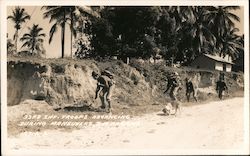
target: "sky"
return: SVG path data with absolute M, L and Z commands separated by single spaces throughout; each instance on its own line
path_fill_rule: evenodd
M 39 6 L 21 6 L 26 9 L 25 10 L 31 17 L 31 19 L 27 21 L 27 22 L 23 24 L 19 34 L 19 38 L 25 33 L 27 33 L 28 27 L 32 27 L 33 24 L 37 24 L 45 30 L 43 31 L 46 35 L 44 43 L 44 47 L 46 51 L 46 57 L 49 58 L 61 57 L 61 32 L 59 28 L 55 34 L 54 34 L 52 42 L 49 45 L 49 33 L 50 29 L 54 22 L 50 23 L 49 22 L 49 18 L 45 18 L 44 20 L 43 16 L 44 10 Z M 65 56 L 70 56 L 70 35 L 67 30 L 65 36 Z M 12 39 L 15 32 L 14 25 L 12 21 L 11 20 L 7 20 L 7 27 L 8 37 Z M 7 8 L 7 16 L 12 15 L 12 10 L 16 7 L 12 6 Z M 19 47 L 23 46 L 19 43 L 18 47 Z M 66 29 L 69 29 L 68 25 Z
M 50 44 L 48 43 L 49 39 L 49 33 L 50 29 L 54 22 L 50 23 L 49 22 L 49 18 L 45 19 L 43 17 L 44 10 L 40 8 L 42 7 L 40 6 L 22 6 L 29 15 L 31 15 L 31 19 L 27 21 L 27 22 L 23 24 L 21 30 L 19 30 L 19 38 L 25 33 L 27 33 L 28 27 L 32 27 L 33 24 L 37 24 L 45 30 L 43 31 L 46 35 L 44 45 L 44 47 L 46 51 L 46 58 L 56 58 L 61 57 L 61 32 L 58 28 L 58 32 L 54 34 L 53 40 Z M 244 8 L 240 6 L 240 9 L 233 12 L 239 16 L 241 21 L 235 23 L 236 27 L 240 29 L 239 34 L 240 35 L 244 34 Z M 70 34 L 68 30 L 69 30 L 69 26 L 67 24 L 66 28 L 65 41 L 65 56 L 70 56 Z M 9 38 L 13 39 L 13 36 L 15 32 L 13 21 L 12 23 L 11 20 L 7 20 L 7 28 L 8 38 Z M 8 6 L 10 7 L 7 7 L 7 16 L 12 15 L 12 10 L 16 7 L 12 6 Z M 23 45 L 20 42 L 18 46 L 19 48 Z M 75 50 L 74 48 L 73 51 Z

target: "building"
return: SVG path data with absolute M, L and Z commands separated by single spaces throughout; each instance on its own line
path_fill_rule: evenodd
M 220 71 L 231 72 L 232 70 L 232 65 L 235 63 L 232 63 L 232 59 L 228 55 L 224 57 L 220 57 L 219 55 L 215 55 L 205 54 L 197 57 L 190 65 L 192 67 L 198 69 L 216 70 Z

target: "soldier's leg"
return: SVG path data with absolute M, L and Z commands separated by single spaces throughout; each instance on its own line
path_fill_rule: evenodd
M 111 109 L 111 101 L 108 97 L 107 100 L 107 108 L 109 112 Z
M 190 93 L 187 91 L 186 95 L 187 99 L 188 103 L 190 99 Z
M 172 88 L 170 91 L 170 95 L 169 93 L 171 100 L 175 100 L 174 91 Z
M 100 107 L 101 109 L 105 109 L 105 100 L 104 95 L 100 95 L 102 96 L 99 96 L 101 101 L 101 106 Z
M 176 98 L 178 87 L 175 87 L 171 88 L 170 92 L 170 96 L 173 101 L 176 101 Z
M 197 91 L 195 89 L 193 92 L 193 96 L 196 102 L 198 101 L 197 98 Z
M 177 98 L 176 97 L 177 95 L 177 93 L 179 88 L 177 87 L 175 87 L 173 91 L 173 98 L 176 102 Z
M 167 88 L 164 92 L 165 93 L 167 93 L 169 90 L 171 86 L 171 84 L 170 86 L 168 83 Z
M 109 103 L 108 105 L 107 94 L 108 94 L 107 90 L 104 94 L 104 97 L 105 109 L 107 112 L 109 109 L 109 105 L 108 107 Z
M 114 87 L 114 85 L 113 85 L 111 86 L 110 86 L 107 92 L 107 100 L 109 109 L 111 109 L 111 99 Z
M 223 92 L 220 88 L 219 90 L 219 98 L 222 99 L 222 92 Z

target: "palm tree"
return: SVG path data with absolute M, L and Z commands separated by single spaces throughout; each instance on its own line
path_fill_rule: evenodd
M 218 37 L 222 36 L 226 31 L 232 29 L 230 28 L 235 27 L 235 25 L 234 21 L 240 21 L 240 18 L 232 12 L 232 10 L 236 10 L 240 8 L 239 6 L 220 6 L 216 7 L 210 6 L 212 7 L 208 7 L 208 18 L 210 22 L 209 23 L 214 30 Z
M 22 23 L 26 22 L 25 21 L 30 19 L 30 15 L 29 15 L 26 13 L 24 8 L 20 8 L 19 6 L 17 7 L 15 7 L 15 8 L 12 12 L 13 15 L 8 16 L 7 19 L 11 19 L 14 22 L 16 31 L 13 38 L 15 41 L 15 45 L 16 51 L 17 53 L 17 46 L 18 36 L 18 32 L 21 28 Z
M 231 29 L 228 33 L 224 35 L 221 43 L 220 44 L 221 49 L 220 50 L 220 55 L 224 56 L 227 55 L 231 56 L 233 60 L 237 58 L 241 50 L 243 50 L 243 46 L 242 37 L 236 34 L 239 30 L 238 28 L 231 28 Z
M 173 16 L 177 22 L 177 23 L 181 24 L 182 23 L 188 22 L 189 23 L 193 23 L 195 22 L 195 18 L 194 11 L 195 7 L 193 6 L 172 6 L 168 7 L 168 12 L 172 18 Z
M 41 33 L 42 30 L 43 32 L 43 28 L 39 27 L 37 23 L 37 25 L 33 24 L 32 28 L 28 27 L 29 31 L 29 33 L 25 33 L 21 39 L 20 40 L 25 43 L 21 46 L 24 47 L 28 47 L 30 51 L 30 52 L 32 55 L 36 53 L 36 54 L 40 51 L 41 47 L 42 44 L 44 40 L 43 38 L 45 37 L 45 33 Z
M 46 9 L 46 11 L 44 14 L 44 18 L 50 18 L 50 22 L 55 21 L 55 22 L 51 28 L 50 32 L 50 36 L 49 43 L 51 43 L 54 34 L 57 30 L 57 27 L 60 26 L 61 28 L 61 37 L 62 55 L 62 59 L 64 56 L 64 49 L 65 31 L 65 25 L 68 24 L 70 25 L 71 33 L 71 56 L 72 54 L 72 45 L 73 35 L 76 36 L 76 32 L 74 26 L 75 23 L 77 19 L 76 12 L 78 11 L 82 14 L 91 15 L 92 12 L 84 9 L 84 8 L 76 6 L 43 6 L 45 7 L 41 7 Z M 69 21 L 70 21 L 70 23 L 66 23 Z
M 100 11 L 100 7 L 89 7 L 71 6 L 69 7 L 70 13 L 69 12 L 70 18 L 69 17 L 70 22 L 69 25 L 70 23 L 71 37 L 71 57 L 73 57 L 72 51 L 73 37 L 76 37 L 78 32 L 79 33 L 82 35 L 84 34 L 85 24 L 87 23 L 87 19 L 89 21 L 90 19 L 97 18 L 100 16 L 98 12 Z
M 92 8 L 89 8 L 77 6 L 70 6 L 68 7 L 69 13 L 69 18 L 68 18 L 70 21 L 69 26 L 70 24 L 71 36 L 71 57 L 73 57 L 72 52 L 72 47 L 73 37 L 76 37 L 77 33 L 76 26 L 75 26 L 77 21 L 78 22 L 79 22 L 83 24 L 83 21 L 81 21 L 87 18 L 85 17 L 91 17 L 96 16 L 94 10 L 93 12 Z M 83 25 L 82 27 L 84 27 Z
M 193 8 L 193 12 L 195 19 L 193 22 L 189 23 L 185 23 L 185 24 L 183 27 L 183 33 L 186 34 L 187 38 L 183 40 L 184 42 L 182 43 L 186 45 L 184 46 L 188 46 L 189 44 L 189 49 L 188 51 L 192 61 L 196 55 L 203 53 L 207 53 L 209 52 L 208 49 L 210 47 L 214 47 L 216 42 L 216 39 L 213 33 L 208 26 L 208 23 L 207 12 L 206 8 L 197 6 L 199 7 L 197 7 Z
M 238 30 L 239 29 L 235 29 L 235 21 L 240 21 L 240 18 L 232 12 L 232 10 L 236 10 L 240 8 L 239 6 L 222 6 L 214 7 L 210 6 L 212 7 L 208 7 L 208 15 L 209 25 L 211 28 L 211 29 L 215 35 L 216 39 L 217 39 L 216 46 L 220 54 L 224 55 L 227 53 L 228 53 L 234 58 L 237 51 L 233 52 L 232 49 L 234 49 L 235 43 L 235 41 L 234 40 L 239 37 L 236 37 L 235 34 Z M 228 41 L 229 43 L 226 42 Z M 228 47 L 223 47 L 226 46 Z
M 61 48 L 62 56 L 60 57 L 64 58 L 64 50 L 65 32 L 65 27 L 67 20 L 68 17 L 66 16 L 68 15 L 70 11 L 68 7 L 62 6 L 45 6 L 41 8 L 43 9 L 44 7 L 46 10 L 46 12 L 44 14 L 44 18 L 50 18 L 50 24 L 52 21 L 56 21 L 55 22 L 51 28 L 50 31 L 50 35 L 49 42 L 50 44 L 52 40 L 55 32 L 57 31 L 59 25 L 61 28 Z

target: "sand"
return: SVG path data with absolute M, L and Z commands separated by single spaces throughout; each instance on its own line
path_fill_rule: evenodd
M 135 150 L 139 149 L 144 150 L 155 150 L 196 149 L 200 149 L 215 150 L 219 149 L 232 150 L 241 150 L 244 144 L 243 121 L 243 97 L 230 99 L 221 101 L 210 102 L 206 104 L 182 107 L 181 112 L 175 116 L 164 116 L 161 111 L 139 117 L 133 118 L 129 120 L 130 125 L 116 125 L 118 126 L 102 125 L 98 124 L 94 126 L 85 127 L 81 129 L 72 131 L 71 132 L 55 130 L 47 130 L 40 132 L 25 132 L 15 136 L 10 136 L 8 139 L 8 145 L 11 150 L 30 149 L 80 149 L 84 150 L 93 149 L 118 149 Z

